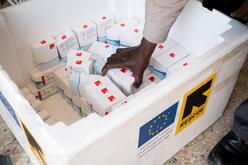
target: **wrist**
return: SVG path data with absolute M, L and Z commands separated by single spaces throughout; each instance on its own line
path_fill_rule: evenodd
M 143 56 L 148 57 L 150 58 L 155 49 L 157 45 L 157 44 L 150 42 L 144 38 L 143 38 L 140 45 L 139 44 L 139 48 L 143 51 L 142 55 L 143 53 Z

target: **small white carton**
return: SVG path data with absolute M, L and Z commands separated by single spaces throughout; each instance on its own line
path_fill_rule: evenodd
M 114 15 L 110 14 L 104 14 L 102 15 L 97 17 L 93 19 L 93 22 L 96 24 L 97 28 L 97 36 L 98 34 L 97 40 L 101 42 L 106 42 L 107 40 L 106 34 L 107 30 L 108 29 L 114 25 L 115 21 Z
M 88 51 L 94 55 L 97 56 L 93 58 L 96 59 L 100 57 L 102 57 L 106 62 L 107 60 L 107 58 L 111 56 L 111 55 L 115 53 L 117 48 L 114 46 L 106 43 L 100 42 L 94 42 L 91 46 Z
M 74 28 L 72 30 L 76 35 L 78 41 L 81 49 L 83 50 L 87 50 L 94 41 L 97 41 L 97 31 L 96 24 L 91 21 L 90 21 L 86 23 L 82 23 L 81 25 Z
M 75 35 L 72 31 L 67 31 L 63 33 L 58 36 L 57 35 L 56 41 L 56 45 L 58 49 L 59 54 L 61 58 L 65 58 L 66 57 L 69 50 L 71 49 L 75 49 L 75 50 L 79 49 L 79 45 L 77 39 Z
M 129 46 L 127 47 L 132 47 L 140 45 L 141 41 L 143 37 L 143 35 L 144 23 L 142 22 L 132 28 L 126 31 L 121 33 L 120 36 L 120 45 Z
M 82 97 L 80 97 L 80 101 L 81 105 L 80 107 L 83 115 L 84 113 L 86 116 L 93 112 L 92 106 L 88 103 L 86 99 Z
M 67 55 L 67 60 L 70 61 L 70 59 L 79 58 L 77 59 L 90 60 L 92 58 L 92 54 L 88 52 L 80 50 L 71 49 L 71 51 L 70 49 Z
M 167 74 L 167 78 L 168 77 L 172 75 L 176 74 L 176 73 L 186 69 L 191 66 L 197 62 L 197 57 L 192 55 L 189 55 L 189 56 L 185 58 L 177 63 L 168 68 Z
M 118 103 L 127 97 L 112 83 L 112 84 L 105 85 L 107 86 L 103 88 L 99 91 L 98 89 L 94 94 L 94 96 L 97 96 L 94 101 L 92 105 L 93 106 L 93 110 L 95 111 L 102 116 L 107 115 L 109 114 L 111 110 L 111 106 L 112 106 Z
M 67 76 L 68 76 L 71 71 L 71 67 L 66 65 L 62 67 L 55 70 L 54 72 L 56 79 L 60 78 L 61 79 Z
M 173 65 L 184 58 L 190 54 L 190 52 L 181 46 L 179 45 L 177 45 L 177 46 L 173 48 L 159 56 L 155 58 L 155 62 L 153 66 L 154 68 L 155 69 L 162 72 L 167 72 L 169 67 Z
M 124 68 L 119 68 L 121 69 L 117 68 L 119 69 L 112 69 L 107 72 L 107 75 L 111 80 L 113 82 L 120 88 L 118 89 L 122 89 L 122 82 L 125 76 L 128 76 L 130 73 L 128 69 Z
M 94 65 L 94 74 L 98 74 L 101 75 L 102 71 L 102 69 L 106 63 L 108 58 L 113 54 L 115 53 L 117 48 L 112 45 L 100 42 L 95 42 L 89 49 L 88 51 L 92 53 L 92 56 L 96 61 Z
M 56 84 L 56 82 L 52 83 L 51 83 L 40 89 L 38 89 L 35 87 L 33 83 L 29 83 L 27 86 L 27 87 L 33 95 L 41 101 L 58 92 L 58 88 Z
M 55 43 L 55 39 L 51 37 L 48 38 L 43 40 L 42 40 L 34 42 L 31 45 L 32 53 L 35 61 L 38 67 L 39 66 L 52 62 L 58 58 L 58 52 Z
M 90 75 L 86 77 L 81 76 L 82 83 L 81 81 L 80 84 L 80 94 L 85 96 L 90 104 L 91 102 L 92 104 L 92 99 L 89 100 L 88 97 L 89 99 L 92 95 L 92 93 L 96 93 L 94 92 L 99 91 L 106 87 L 113 82 L 108 78 L 109 77 L 103 76 Z M 82 80 L 85 79 L 87 80 Z
M 135 92 L 134 86 L 133 88 L 133 84 L 135 80 L 135 79 L 132 72 L 130 71 L 126 68 L 122 68 L 120 69 L 112 69 L 109 71 L 108 71 L 107 75 L 122 91 L 125 95 L 129 95 L 133 93 L 134 90 Z M 146 69 L 143 76 L 144 76 L 144 78 L 151 73 L 151 71 L 147 69 Z
M 86 60 L 76 58 L 72 59 L 71 58 L 70 62 L 69 62 L 66 64 L 72 68 L 72 72 L 76 72 L 88 74 L 92 74 L 93 72 L 94 62 L 91 60 Z
M 125 18 L 123 19 L 119 22 L 107 30 L 107 41 L 108 43 L 113 45 L 118 46 L 120 45 L 120 34 L 130 29 L 139 23 L 135 18 Z
M 80 76 L 82 73 L 74 71 L 72 71 L 69 76 L 69 81 L 73 94 L 77 96 L 78 97 L 80 97 L 79 86 L 80 80 Z
M 169 38 L 167 38 L 167 39 L 164 43 L 158 44 L 152 55 L 150 62 L 150 66 L 151 65 L 153 66 L 155 62 L 155 58 L 156 58 L 161 55 L 165 53 L 174 47 L 178 45 L 175 41 Z
M 65 84 L 64 86 L 65 83 L 63 82 L 66 77 L 68 77 L 71 72 L 71 67 L 65 65 L 64 67 L 63 65 L 63 67 L 56 70 L 55 69 L 54 75 L 55 73 L 56 84 L 58 87 L 59 88 L 62 90 L 66 89 L 65 88 Z
M 63 87 L 64 95 L 71 99 L 72 99 L 73 93 L 70 85 L 69 78 L 70 77 L 65 77 L 63 80 Z
M 53 67 L 43 71 L 41 71 L 35 67 L 30 70 L 29 72 L 31 80 L 39 85 L 41 82 L 44 86 L 46 85 L 50 83 L 50 82 L 54 82 L 54 71 L 59 68 L 64 66 L 66 64 L 61 63 L 61 64 L 56 65 Z

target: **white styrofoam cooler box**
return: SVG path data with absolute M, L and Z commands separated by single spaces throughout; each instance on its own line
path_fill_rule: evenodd
M 217 11 L 211 12 L 201 7 L 199 2 L 191 0 L 187 5 L 171 30 L 169 37 L 188 49 L 193 55 L 198 57 L 196 62 L 183 70 L 179 70 L 164 80 L 148 89 L 137 93 L 107 116 L 101 117 L 94 113 L 70 125 L 59 122 L 51 126 L 44 123 L 20 93 L 19 88 L 23 87 L 28 80 L 28 70 L 35 65 L 28 45 L 33 41 L 68 30 L 81 23 L 85 19 L 89 19 L 103 13 L 113 13 L 119 19 L 132 16 L 142 20 L 144 16 L 144 0 L 128 0 L 124 1 L 110 0 L 76 0 L 72 1 L 62 0 L 44 0 L 42 1 L 31 1 L 1 11 L 0 20 L 0 63 L 2 67 L 0 71 L 0 114 L 31 159 L 33 164 L 52 165 L 101 165 L 105 164 L 124 165 L 134 165 L 138 164 L 147 165 L 162 164 L 207 128 L 221 116 L 233 89 L 240 69 L 246 57 L 248 46 L 248 29 L 244 26 Z

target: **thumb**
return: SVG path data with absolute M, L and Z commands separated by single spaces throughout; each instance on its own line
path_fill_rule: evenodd
M 138 74 L 134 75 L 135 79 L 135 81 L 133 85 L 135 88 L 139 88 L 143 81 L 143 74 L 141 73 L 142 74 Z

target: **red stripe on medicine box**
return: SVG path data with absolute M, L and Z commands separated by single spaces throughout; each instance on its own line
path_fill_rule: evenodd
M 126 73 L 127 71 L 127 69 L 125 68 L 121 68 L 121 72 Z
M 99 80 L 95 82 L 95 85 L 98 86 L 102 85 L 102 82 Z
M 62 35 L 61 39 L 64 40 L 68 37 L 66 35 Z
M 188 66 L 188 63 L 184 63 L 183 66 L 184 67 Z
M 83 61 L 80 60 L 76 61 L 77 66 L 78 65 L 81 65 L 83 63 L 81 62 Z
M 163 49 L 164 47 L 164 46 L 160 44 L 158 47 L 159 49 Z
M 111 46 L 107 44 L 106 46 L 105 44 L 105 48 L 109 48 Z
M 108 100 L 111 102 L 115 101 L 116 98 L 112 95 L 109 97 L 108 96 Z
M 45 76 L 43 76 L 41 77 L 42 83 L 43 85 L 47 85 L 46 84 Z
M 139 33 L 139 29 L 134 29 L 134 32 Z
M 153 82 L 157 79 L 153 76 L 150 76 L 149 79 L 152 83 Z
M 81 57 L 83 53 L 82 52 L 78 52 L 77 54 L 76 52 L 76 56 Z
M 171 58 L 175 58 L 176 56 L 176 54 L 175 53 L 170 53 L 169 55 Z
M 43 100 L 42 95 L 40 91 L 38 91 L 38 97 L 41 102 Z
M 55 48 L 55 44 L 53 43 L 54 44 L 50 44 L 50 49 L 54 49 Z
M 82 26 L 84 29 L 88 28 L 88 25 L 84 25 Z
M 121 27 L 125 27 L 125 24 L 123 23 L 120 24 Z
M 42 44 L 42 45 L 47 43 L 46 40 L 42 40 L 41 42 L 40 40 L 40 44 Z
M 104 94 L 108 93 L 108 89 L 106 88 L 105 88 L 100 91 Z

